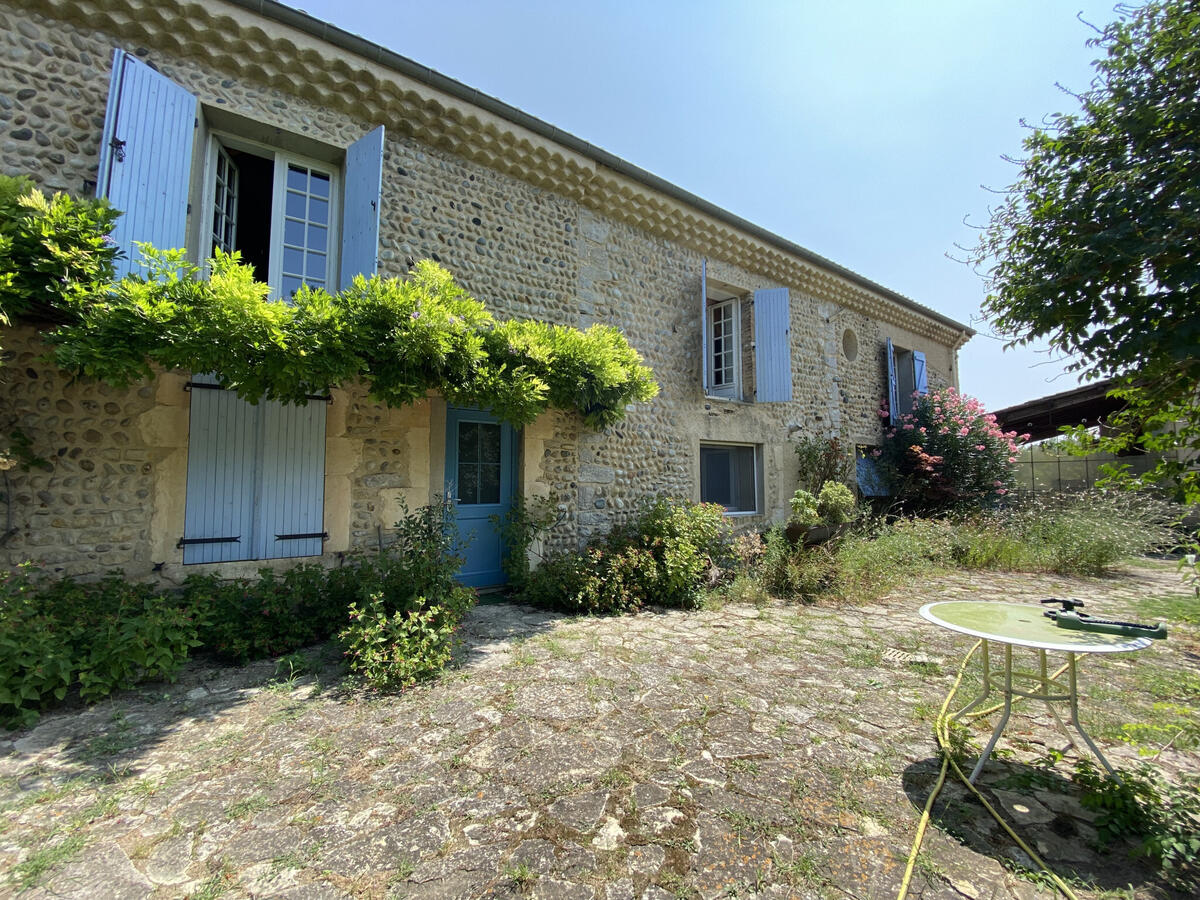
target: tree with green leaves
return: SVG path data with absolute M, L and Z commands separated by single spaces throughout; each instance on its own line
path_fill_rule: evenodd
M 1070 366 L 1086 379 L 1115 378 L 1113 393 L 1126 402 L 1112 433 L 1102 438 L 1105 450 L 1118 451 L 1137 445 L 1149 450 L 1180 450 L 1180 461 L 1168 459 L 1145 480 L 1174 487 L 1181 500 L 1200 501 L 1200 472 L 1186 458 L 1200 451 L 1200 2 L 1196 0 L 1151 0 L 1141 7 L 1118 6 L 1118 17 L 1088 42 L 1103 51 L 1091 87 L 1079 96 L 1077 113 L 1051 116 L 1025 139 L 1019 179 L 1007 189 L 971 259 L 988 274 L 990 292 L 983 309 L 998 330 L 1017 345 L 1043 339 L 1075 360 Z

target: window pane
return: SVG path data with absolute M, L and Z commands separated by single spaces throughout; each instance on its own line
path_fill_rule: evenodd
M 731 512 L 753 512 L 757 510 L 756 448 L 752 446 L 701 446 L 700 452 L 701 501 L 719 503 Z
M 330 190 L 330 176 L 323 173 L 312 171 L 309 188 L 311 194 L 318 197 L 328 198 Z
M 284 243 L 296 246 L 304 246 L 304 240 L 305 228 L 303 222 L 290 219 L 286 219 L 284 227 Z
M 328 201 L 314 197 L 310 200 L 309 207 L 309 218 L 311 222 L 322 224 L 328 224 Z
M 287 176 L 287 188 L 302 192 L 308 191 L 308 171 L 294 165 L 289 165 Z
M 327 251 L 328 237 L 328 228 L 316 225 L 310 225 L 308 229 L 308 249 L 323 253 Z
M 480 474 L 479 503 L 498 503 L 500 499 L 500 475 L 501 469 L 499 465 L 479 465 Z
M 306 217 L 306 196 L 288 190 L 286 198 L 286 205 L 285 210 L 287 216 L 302 219 Z
M 292 276 L 284 276 L 282 279 L 282 289 L 283 297 L 288 298 L 292 297 L 295 293 L 301 287 L 302 283 L 300 279 Z
M 460 461 L 478 462 L 478 427 L 476 423 L 470 422 L 459 422 L 458 455 Z
M 283 272 L 287 274 L 296 275 L 303 275 L 304 254 L 302 250 L 291 248 L 285 248 L 283 254 Z
M 479 425 L 480 433 L 480 461 L 485 463 L 498 465 L 501 460 L 501 427 L 497 424 L 483 424 Z
M 306 268 L 306 275 L 309 279 L 314 278 L 324 279 L 326 272 L 326 256 L 322 253 L 309 253 Z
M 458 470 L 459 502 L 465 504 L 476 504 L 480 502 L 479 495 L 479 465 L 472 463 L 459 463 Z

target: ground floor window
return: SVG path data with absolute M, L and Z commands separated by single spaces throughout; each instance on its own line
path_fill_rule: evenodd
M 760 509 L 759 499 L 761 480 L 761 454 L 757 445 L 701 444 L 700 449 L 700 501 L 721 504 L 731 513 L 757 513 Z

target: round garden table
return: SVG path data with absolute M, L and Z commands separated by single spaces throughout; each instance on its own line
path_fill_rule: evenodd
M 1115 777 L 1113 768 L 1080 724 L 1078 711 L 1077 658 L 1080 654 L 1126 652 L 1144 649 L 1152 643 L 1151 639 L 1061 628 L 1043 614 L 1044 607 L 1027 604 L 992 601 L 941 601 L 927 604 L 920 609 L 920 615 L 933 624 L 982 639 L 982 690 L 978 697 L 953 715 L 957 720 L 987 700 L 994 688 L 991 658 L 991 643 L 1004 644 L 1003 686 L 994 686 L 1003 696 L 1003 713 L 969 778 L 974 783 L 1008 723 L 1014 696 L 1043 701 L 1073 746 L 1074 742 L 1052 703 L 1069 704 L 1071 724 L 1108 772 Z M 1037 652 L 1038 672 L 1013 670 L 1013 646 L 1031 648 Z M 1065 692 L 1057 680 L 1048 673 L 1047 652 L 1065 652 L 1068 679 Z M 1013 684 L 1014 677 L 1034 683 L 1031 690 L 1017 689 Z

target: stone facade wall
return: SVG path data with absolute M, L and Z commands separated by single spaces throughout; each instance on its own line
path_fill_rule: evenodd
M 653 369 L 662 389 L 655 401 L 634 406 L 624 421 L 596 434 L 569 413 L 548 412 L 522 438 L 521 491 L 554 500 L 561 518 L 548 540 L 550 549 L 574 546 L 625 518 L 643 497 L 661 494 L 699 498 L 699 444 L 710 441 L 761 445 L 764 500 L 759 514 L 737 520 L 748 528 L 785 516 L 797 476 L 790 440 L 800 434 L 841 436 L 854 443 L 879 441 L 877 406 L 886 392 L 883 340 L 927 352 L 931 385 L 955 382 L 954 349 L 844 307 L 834 300 L 619 220 L 567 196 L 421 141 L 405 121 L 384 121 L 388 136 L 384 158 L 379 259 L 381 274 L 400 275 L 417 259 L 430 257 L 448 267 L 463 286 L 502 317 L 530 317 L 584 328 L 597 321 L 619 326 Z M 169 377 L 124 393 L 93 384 L 73 384 L 35 361 L 34 343 L 27 334 L 4 342 L 15 354 L 0 411 L 23 424 L 39 450 L 55 456 L 55 472 L 13 476 L 14 508 L 22 531 L 2 549 L 10 563 L 30 554 L 55 559 L 73 573 L 119 567 L 141 576 L 158 563 L 169 577 L 181 574 L 180 556 L 173 546 L 182 529 L 188 398 Z M 207 116 L 287 146 L 344 148 L 378 123 L 248 79 L 234 79 L 203 61 L 124 43 L 119 37 L 0 5 L 0 163 L 5 173 L 29 173 L 49 188 L 78 192 L 96 177 L 112 46 L 124 46 L 200 97 Z M 436 396 L 398 411 L 371 402 L 359 385 L 335 390 L 327 427 L 326 556 L 384 541 L 401 508 L 427 502 L 442 483 L 446 408 Z M 706 256 L 709 277 L 744 292 L 788 286 L 791 299 L 793 402 L 783 404 L 724 401 L 701 396 L 699 275 Z M 755 380 L 751 302 L 742 301 L 743 391 L 752 398 Z M 846 358 L 842 337 L 848 327 L 857 334 L 858 357 Z M 153 435 L 138 430 L 146 415 L 156 422 Z M 204 208 L 193 178 L 193 211 Z M 257 566 L 224 564 L 222 572 Z

